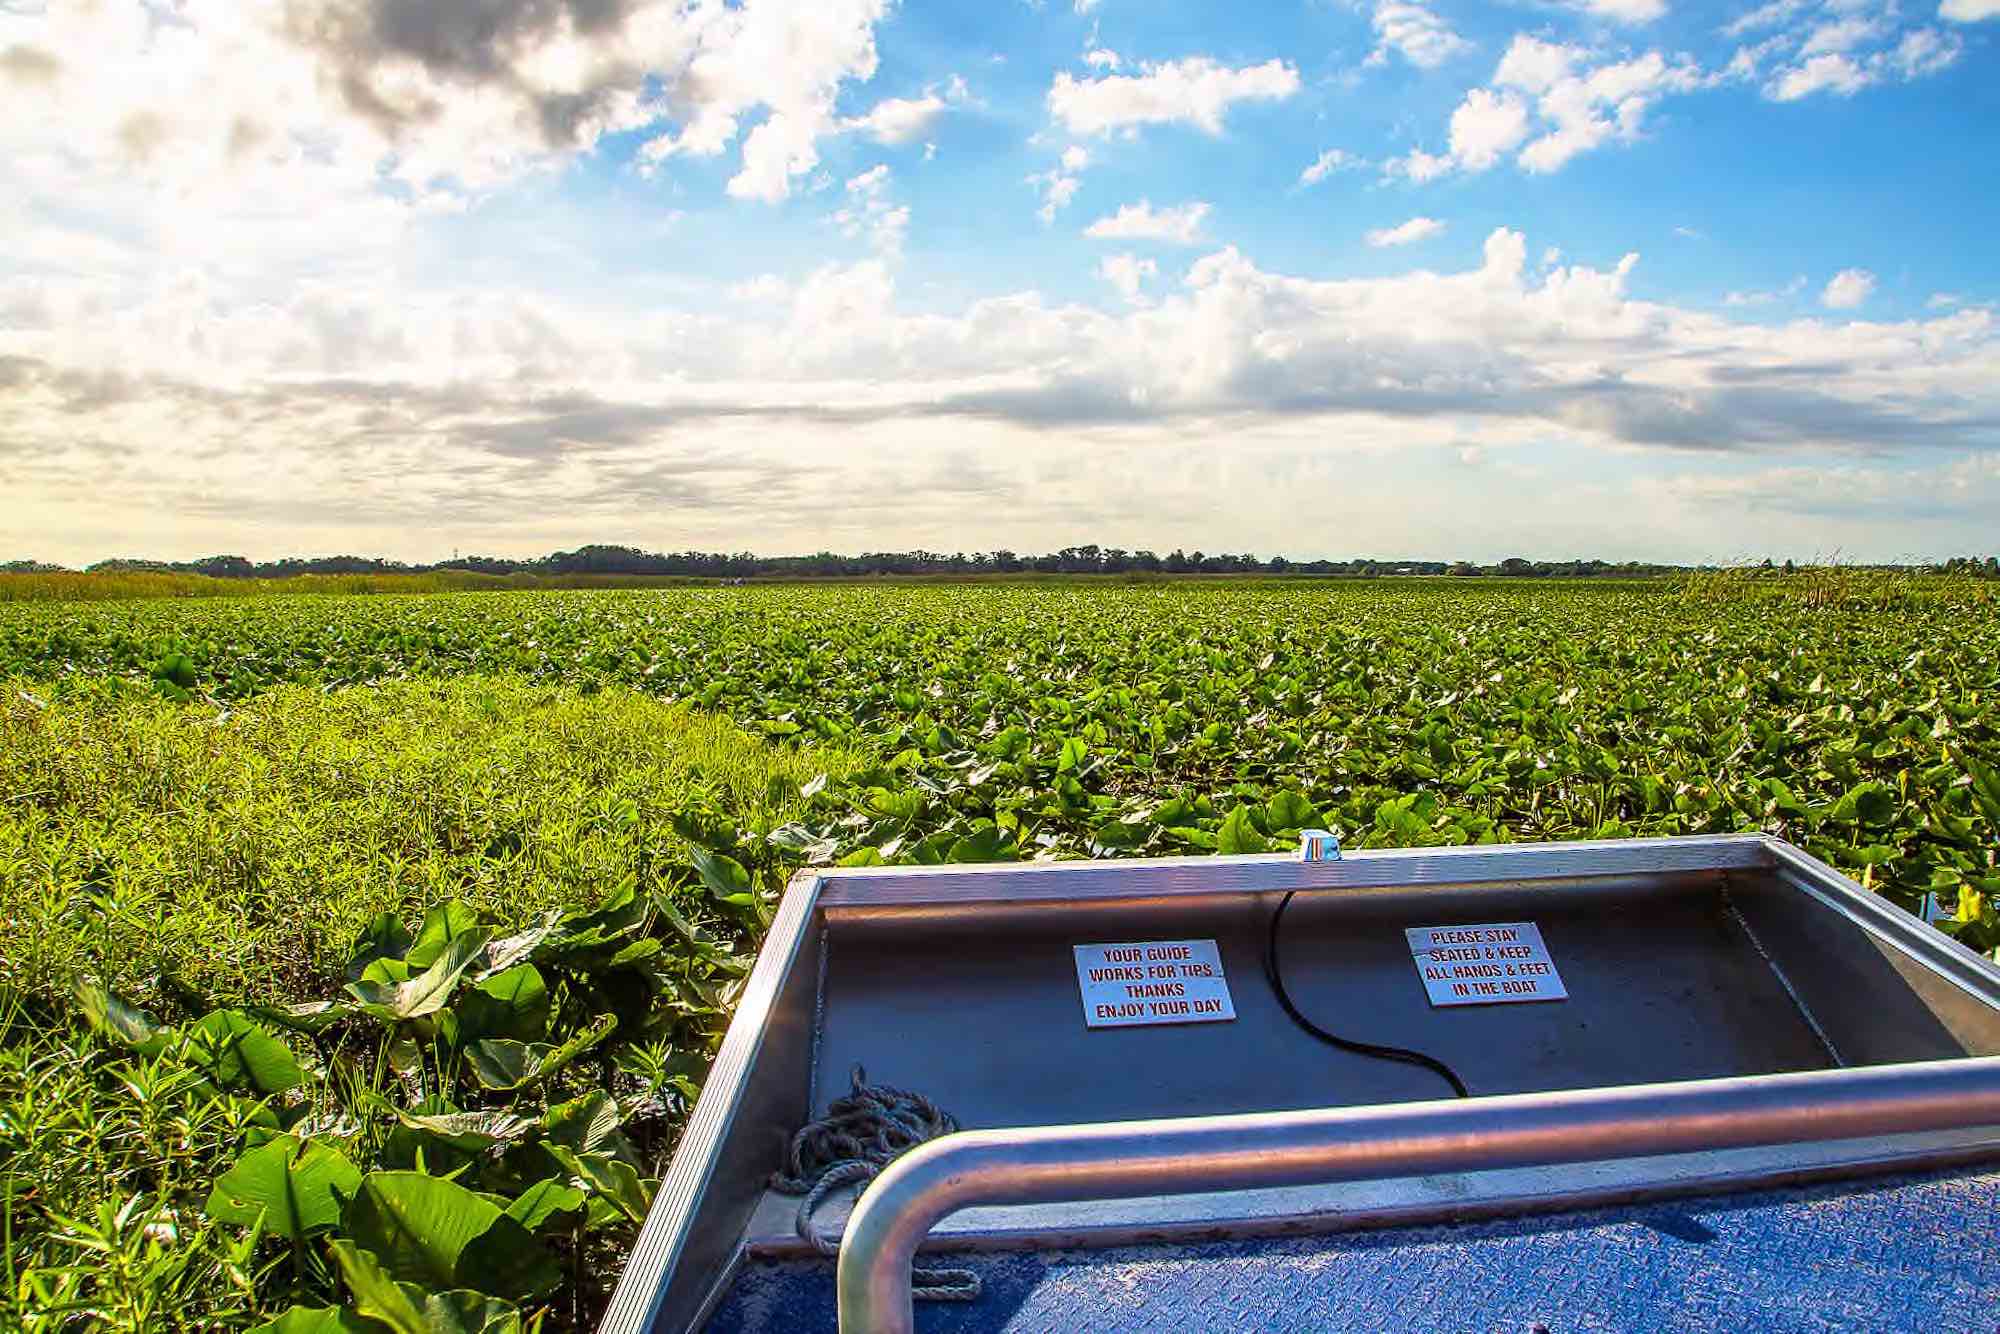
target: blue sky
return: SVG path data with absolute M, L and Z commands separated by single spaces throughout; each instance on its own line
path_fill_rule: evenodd
M 268 4 L 95 2 L 0 9 L 0 559 L 361 551 L 415 559 L 615 541 L 668 549 L 1041 549 L 1079 542 L 1320 556 L 1923 557 L 1993 550 L 2000 493 L 1999 0 L 1702 5 L 1656 0 L 1475 5 L 1388 3 L 715 4 L 632 0 L 301 0 Z

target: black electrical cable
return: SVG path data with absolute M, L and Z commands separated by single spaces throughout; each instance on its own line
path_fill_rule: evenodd
M 1280 923 L 1295 893 L 1287 891 L 1271 917 L 1264 964 L 1267 978 L 1282 1007 L 1295 1024 L 1312 1036 L 1336 1048 L 1363 1056 L 1415 1065 L 1431 1070 L 1447 1082 L 1457 1097 L 1470 1097 L 1467 1087 L 1455 1072 L 1442 1061 L 1423 1053 L 1403 1048 L 1367 1043 L 1339 1037 L 1316 1025 L 1297 1008 L 1283 983 L 1279 962 Z

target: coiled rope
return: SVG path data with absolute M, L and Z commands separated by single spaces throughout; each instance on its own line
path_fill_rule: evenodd
M 817 1229 L 812 1218 L 826 1196 L 845 1185 L 870 1182 L 889 1162 L 916 1145 L 960 1129 L 955 1119 L 921 1094 L 865 1081 L 865 1070 L 858 1063 L 851 1072 L 852 1091 L 830 1103 L 824 1116 L 803 1126 L 791 1139 L 785 1169 L 773 1174 L 770 1185 L 783 1194 L 804 1196 L 797 1215 L 797 1232 L 825 1257 L 838 1255 L 839 1239 Z M 980 1278 L 970 1270 L 912 1268 L 912 1295 L 923 1300 L 972 1301 L 980 1295 Z

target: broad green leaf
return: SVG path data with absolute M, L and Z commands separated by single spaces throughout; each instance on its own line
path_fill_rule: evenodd
M 698 846 L 691 846 L 689 852 L 698 875 L 708 890 L 718 898 L 727 901 L 750 892 L 753 882 L 747 870 L 733 858 Z
M 520 1334 L 525 1329 L 519 1310 L 513 1304 L 477 1291 L 460 1289 L 442 1293 L 428 1294 L 424 1300 L 424 1314 L 430 1334 Z
M 574 952 L 598 950 L 630 934 L 642 925 L 648 911 L 648 901 L 637 895 L 629 880 L 617 887 L 598 909 L 566 915 L 558 924 L 559 929 L 543 947 L 536 950 L 537 957 L 566 956 Z
M 426 968 L 445 953 L 453 940 L 478 928 L 477 915 L 471 907 L 454 900 L 435 906 L 426 913 L 415 940 L 403 956 L 413 971 Z
M 602 1090 L 594 1090 L 586 1095 L 551 1107 L 541 1118 L 542 1133 L 547 1140 L 564 1145 L 578 1152 L 591 1152 L 612 1141 L 618 1134 L 623 1117 L 616 1099 Z
M 1138 848 L 1144 844 L 1148 831 L 1138 826 L 1118 821 L 1108 821 L 1092 829 L 1091 837 L 1091 850 L 1093 855 L 1109 855 Z
M 343 1213 L 343 1231 L 355 1244 L 371 1253 L 390 1275 L 427 1288 L 441 1290 L 457 1286 L 458 1262 L 470 1241 L 483 1233 L 502 1212 L 494 1204 L 457 1183 L 411 1171 L 378 1171 L 367 1174 Z
M 539 1235 L 545 1231 L 554 1232 L 571 1226 L 584 1207 L 586 1194 L 582 1189 L 571 1187 L 551 1178 L 535 1183 L 508 1205 L 506 1212 L 530 1232 Z
M 350 1001 L 330 999 L 293 1004 L 249 1007 L 245 1012 L 255 1020 L 302 1033 L 316 1036 L 356 1011 Z
M 351 1310 L 335 1307 L 309 1307 L 295 1305 L 278 1318 L 253 1327 L 248 1334 L 381 1334 L 382 1325 Z
M 1292 832 L 1321 826 L 1324 819 L 1311 802 L 1300 793 L 1286 789 L 1273 796 L 1266 806 L 1266 826 L 1274 832 Z
M 421 1114 L 397 1108 L 394 1114 L 400 1124 L 456 1148 L 469 1151 L 478 1151 L 519 1140 L 535 1125 L 534 1121 L 502 1109 L 492 1108 L 470 1111 Z
M 440 956 L 420 973 L 400 983 L 379 982 L 366 978 L 348 984 L 347 989 L 369 1013 L 390 1021 L 406 1020 L 434 1013 L 444 1006 L 464 974 L 480 957 L 491 934 L 486 928 L 475 928 L 454 937 Z
M 563 914 L 558 910 L 550 909 L 534 924 L 515 934 L 492 941 L 488 947 L 485 959 L 473 975 L 476 980 L 481 980 L 498 974 L 532 957 L 544 943 L 563 933 Z
M 1217 833 L 1216 850 L 1223 855 L 1236 855 L 1270 851 L 1269 841 L 1251 824 L 1249 805 L 1240 804 L 1231 809 Z
M 553 1075 L 576 1057 L 610 1035 L 618 1022 L 615 1015 L 603 1014 L 559 1046 L 538 1043 L 532 1044 L 502 1039 L 486 1039 L 472 1043 L 464 1050 L 467 1063 L 480 1083 L 490 1089 L 506 1091 L 529 1087 Z
M 579 1154 L 564 1146 L 550 1144 L 544 1146 L 548 1153 L 565 1168 L 574 1183 L 605 1199 L 630 1221 L 643 1222 L 651 1201 L 651 1190 L 631 1165 L 608 1155 L 591 1153 Z
M 358 980 L 370 964 L 385 958 L 401 959 L 412 943 L 410 934 L 394 913 L 382 912 L 371 918 L 350 947 L 350 957 L 346 967 L 348 981 Z
M 489 1199 L 454 1182 L 417 1172 L 396 1171 L 369 1173 L 343 1215 L 343 1232 L 356 1244 L 372 1254 L 389 1276 L 429 1292 L 468 1287 L 513 1298 L 545 1292 L 559 1279 L 559 1270 L 523 1226 Z
M 246 1084 L 256 1093 L 267 1096 L 288 1091 L 305 1083 L 305 1075 L 293 1053 L 283 1041 L 266 1031 L 239 1010 L 219 1010 L 205 1016 L 186 1030 L 193 1058 L 208 1067 L 219 1084 Z
M 73 992 L 77 1003 L 90 1027 L 101 1035 L 151 1056 L 163 1050 L 172 1030 L 159 1024 L 150 1013 L 126 1003 L 95 979 L 79 979 L 74 985 Z
M 1015 849 L 1011 838 L 1006 831 L 988 823 L 953 841 L 946 855 L 946 861 L 953 863 L 979 863 L 1010 859 Z
M 544 977 L 533 964 L 523 963 L 486 978 L 460 991 L 452 1010 L 452 1041 L 461 1044 L 489 1036 L 523 1041 L 537 1041 L 546 1035 L 551 1003 Z
M 432 1334 L 423 1313 L 421 1292 L 417 1287 L 397 1282 L 378 1256 L 346 1237 L 332 1241 L 329 1249 L 347 1289 L 354 1308 L 359 1314 L 389 1327 L 393 1334 Z
M 346 1200 L 352 1197 L 361 1183 L 361 1172 L 333 1146 L 320 1140 L 301 1141 L 285 1134 L 245 1153 L 215 1181 L 204 1210 L 210 1217 L 221 1222 L 252 1225 L 262 1218 L 264 1232 L 295 1243 L 339 1223 Z

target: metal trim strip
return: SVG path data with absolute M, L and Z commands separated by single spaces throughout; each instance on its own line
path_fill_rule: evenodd
M 1830 865 L 1781 840 L 1767 837 L 1765 841 L 1780 879 L 1790 887 L 1813 898 L 1871 934 L 1888 940 L 1910 959 L 1969 994 L 1989 1004 L 2000 1004 L 2000 966 L 1896 907 L 1885 902 Z
M 698 1209 L 764 1039 L 767 1020 L 780 989 L 808 934 L 821 881 L 817 871 L 800 871 L 788 887 L 701 1094 L 599 1326 L 601 1334 L 645 1334 L 654 1323 Z
M 878 907 L 988 901 L 1049 901 L 1439 885 L 1526 879 L 1560 879 L 1761 869 L 1774 865 L 1769 839 L 1754 834 L 1356 851 L 1332 862 L 1304 863 L 1284 854 L 850 869 L 825 869 L 820 901 L 824 907 Z

